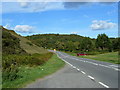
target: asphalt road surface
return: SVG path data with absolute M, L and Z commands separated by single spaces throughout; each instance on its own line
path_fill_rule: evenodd
M 118 65 L 117 64 L 113 64 L 105 62 L 98 61 L 89 59 L 80 58 L 75 56 L 71 56 L 67 54 L 62 52 L 56 51 L 55 53 L 57 54 L 59 58 L 60 58 L 67 63 L 64 68 L 53 74 L 42 79 L 39 79 L 33 83 L 29 84 L 26 88 L 118 88 L 118 73 L 120 70 Z M 55 51 L 49 50 L 53 52 Z

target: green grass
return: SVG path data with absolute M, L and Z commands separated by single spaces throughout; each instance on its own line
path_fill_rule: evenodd
M 103 61 L 116 64 L 120 64 L 120 61 L 118 59 L 118 52 L 109 52 L 111 53 L 107 53 L 94 55 L 80 56 L 78 57 L 82 58 L 86 58 L 100 61 Z M 70 55 L 75 56 L 76 56 L 76 53 L 66 52 L 67 53 Z
M 61 59 L 58 58 L 56 54 L 54 54 L 51 59 L 49 59 L 46 63 L 41 66 L 32 67 L 24 66 L 19 67 L 19 71 L 20 70 L 18 74 L 21 76 L 21 77 L 17 79 L 14 81 L 8 81 L 4 82 L 3 87 L 4 88 L 20 88 L 24 87 L 28 84 L 34 81 L 39 78 L 42 78 L 57 71 L 57 70 L 61 68 L 65 65 L 65 61 L 64 63 Z
M 0 90 L 1 90 L 2 86 L 2 82 L 1 84 L 2 80 L 2 71 L 0 67 Z

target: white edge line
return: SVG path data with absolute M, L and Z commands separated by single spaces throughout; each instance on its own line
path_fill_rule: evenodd
M 71 59 L 75 59 L 75 60 L 85 62 L 90 63 L 94 65 L 97 65 L 102 66 L 107 68 L 111 68 L 117 71 L 120 71 L 119 69 L 110 67 L 105 65 L 95 63 L 83 60 L 76 59 L 77 58 L 73 58 Z M 74 68 L 77 68 L 75 67 L 69 63 L 70 65 L 71 66 Z M 63 59 L 61 58 L 61 59 L 67 63 L 69 62 L 67 62 Z M 61 52 L 60 54 L 62 55 Z M 58 54 L 57 53 L 57 55 L 58 55 Z M 60 58 L 59 56 L 58 57 Z
M 75 67 L 71 64 L 60 57 L 59 57 L 58 53 L 57 56 L 68 64 L 73 67 L 75 68 L 77 67 Z M 101 82 L 98 82 L 98 83 L 107 88 L 108 88 L 110 87 L 106 85 Z M 94 80 L 94 78 L 93 77 L 88 75 L 88 77 Z M 84 74 L 87 74 L 83 71 L 80 71 Z M 78 67 L 77 70 L 79 70 Z
M 57 55 L 58 57 L 68 64 L 74 68 L 77 68 L 71 64 L 60 57 L 59 57 L 58 53 Z
M 98 83 L 107 88 L 108 88 L 110 87 L 101 82 Z

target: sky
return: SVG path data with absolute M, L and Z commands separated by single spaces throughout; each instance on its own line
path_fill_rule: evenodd
M 118 3 L 111 3 L 89 2 L 2 2 L 2 10 L 0 13 L 1 16 L 2 14 L 2 21 L 1 25 L 8 29 L 11 29 L 15 31 L 19 34 L 23 36 L 31 35 L 36 34 L 47 34 L 51 33 L 58 34 L 75 34 L 88 37 L 95 38 L 96 38 L 98 34 L 102 34 L 104 33 L 110 37 L 118 37 Z

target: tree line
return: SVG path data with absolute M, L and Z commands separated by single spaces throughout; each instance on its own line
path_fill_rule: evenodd
M 54 49 L 64 51 L 75 52 L 73 53 L 84 52 L 88 53 L 91 52 L 107 52 L 118 51 L 120 48 L 120 42 L 118 41 L 120 38 L 110 38 L 105 34 L 98 34 L 97 38 L 95 39 L 93 39 L 89 37 L 84 37 L 79 35 L 73 34 L 68 35 L 54 34 L 39 34 L 37 35 L 28 36 L 25 38 L 27 38 L 37 45 L 41 47 L 43 47 L 47 49 Z

